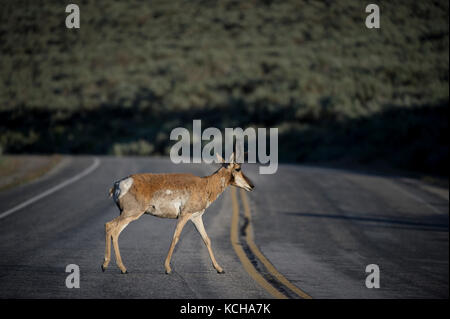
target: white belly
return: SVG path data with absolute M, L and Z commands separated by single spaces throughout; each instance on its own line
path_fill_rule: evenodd
M 155 194 L 151 201 L 151 204 L 147 210 L 146 213 L 159 217 L 166 218 L 172 218 L 174 219 L 178 218 L 188 198 L 187 194 L 183 191 L 177 191 L 165 190 L 159 192 Z

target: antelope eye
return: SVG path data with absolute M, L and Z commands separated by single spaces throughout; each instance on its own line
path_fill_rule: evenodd
M 236 168 L 235 171 L 239 172 L 241 170 L 240 166 L 239 168 Z

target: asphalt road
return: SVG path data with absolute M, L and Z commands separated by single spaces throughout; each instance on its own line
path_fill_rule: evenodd
M 255 192 L 244 194 L 229 189 L 205 211 L 204 220 L 217 260 L 227 273 L 218 275 L 212 266 L 206 248 L 191 222 L 185 227 L 172 259 L 172 274 L 165 275 L 164 262 L 172 237 L 176 222 L 147 215 L 132 223 L 122 232 L 119 242 L 122 258 L 130 274 L 122 275 L 113 260 L 104 274 L 100 268 L 104 254 L 104 224 L 119 214 L 107 191 L 115 180 L 136 172 L 189 172 L 199 175 L 208 175 L 216 169 L 213 165 L 186 164 L 175 165 L 165 158 L 121 158 L 99 157 L 99 165 L 93 171 L 61 188 L 57 187 L 93 165 L 93 157 L 67 157 L 57 168 L 41 179 L 0 193 L 0 298 L 277 298 L 269 288 L 288 298 L 303 297 L 289 288 L 286 281 L 311 298 L 448 298 L 449 252 L 449 219 L 448 190 L 435 189 L 415 180 L 392 176 L 382 176 L 316 167 L 280 165 L 276 175 L 258 175 L 256 165 L 245 165 L 243 169 L 256 185 Z M 65 283 L 68 274 L 64 271 L 69 263 L 80 266 L 80 288 L 67 289 Z M 380 271 L 380 288 L 367 289 L 365 267 L 370 264 L 378 264 Z M 246 240 L 250 231 L 256 247 L 266 260 L 266 265 Z M 230 234 L 235 214 L 239 238 L 233 243 Z M 18 210 L 13 208 L 34 198 L 38 198 Z M 237 255 L 236 247 L 244 249 L 245 257 Z M 50 189 L 54 190 L 42 198 L 36 197 Z M 12 210 L 11 214 L 1 217 L 3 213 Z

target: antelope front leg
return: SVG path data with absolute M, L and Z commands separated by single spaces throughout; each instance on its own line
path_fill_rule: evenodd
M 201 215 L 200 215 L 191 219 L 192 223 L 193 222 L 201 236 L 207 248 L 212 262 L 214 267 L 217 271 L 219 273 L 224 273 L 224 271 L 220 265 L 217 262 L 214 256 L 211 246 L 211 242 L 206 232 Z
M 170 274 L 171 270 L 170 263 L 174 248 L 178 241 L 182 230 L 184 227 L 190 216 L 191 215 L 182 215 L 179 219 L 179 220 L 176 227 L 171 245 L 169 249 L 169 251 L 165 261 L 165 266 L 166 274 Z

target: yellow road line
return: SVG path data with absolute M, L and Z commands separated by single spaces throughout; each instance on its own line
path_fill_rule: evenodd
M 236 189 L 232 186 L 231 191 L 232 205 L 233 213 L 232 217 L 230 237 L 232 245 L 242 264 L 249 275 L 260 285 L 274 297 L 280 299 L 287 299 L 287 297 L 272 286 L 269 282 L 265 280 L 263 276 L 257 271 L 248 258 L 239 242 L 238 233 L 239 211 L 239 207 L 236 193 Z
M 243 204 L 245 215 L 248 220 L 248 224 L 246 234 L 246 240 L 248 245 L 250 249 L 253 253 L 263 264 L 270 273 L 280 282 L 300 297 L 305 299 L 309 299 L 313 298 L 293 284 L 279 272 L 261 252 L 254 242 L 253 237 L 253 232 L 251 220 L 251 213 L 250 208 L 247 197 L 245 191 L 241 188 L 240 193 Z

